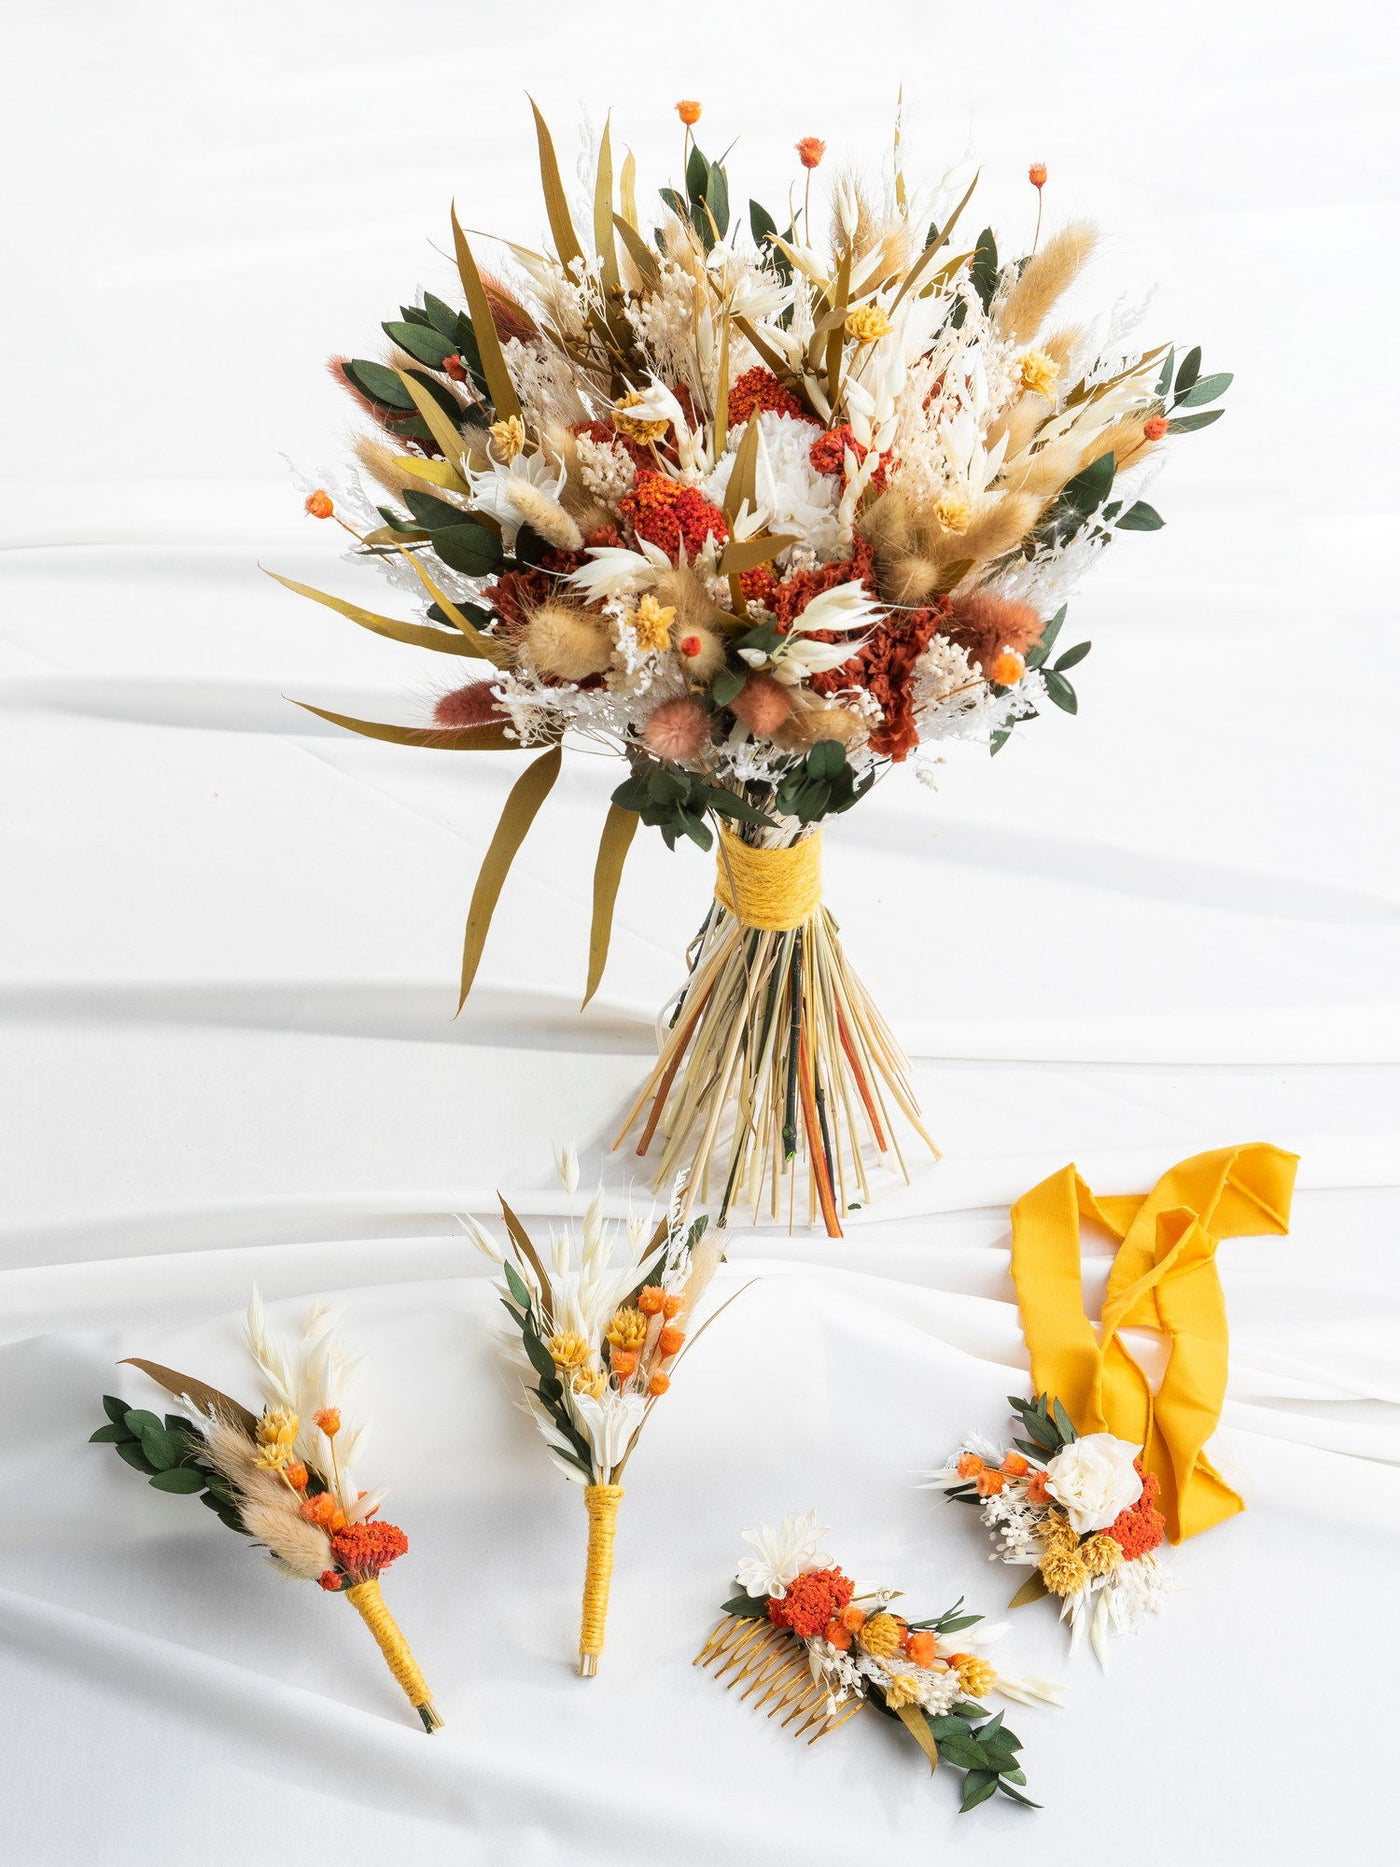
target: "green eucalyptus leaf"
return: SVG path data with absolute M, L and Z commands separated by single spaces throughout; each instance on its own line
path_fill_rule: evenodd
M 468 577 L 483 577 L 491 574 L 499 567 L 503 555 L 500 539 L 488 527 L 472 522 L 461 522 L 434 529 L 432 536 L 432 549 L 449 567 Z
M 199 1472 L 188 1467 L 174 1467 L 156 1472 L 149 1480 L 152 1488 L 175 1494 L 192 1494 L 204 1490 L 204 1479 Z
M 1086 640 L 1072 647 L 1059 657 L 1055 664 L 1054 671 L 1060 673 L 1080 663 L 1091 650 L 1092 643 Z
M 982 1768 L 976 1768 L 969 1771 L 964 1781 L 960 1808 L 960 1812 L 968 1812 L 988 1799 L 997 1791 L 998 1777 L 993 1771 Z
M 1179 397 L 1196 383 L 1199 377 L 1202 357 L 1202 351 L 1199 345 L 1189 351 L 1178 369 L 1174 386 L 1174 393 Z
M 434 369 L 440 369 L 446 357 L 455 353 L 455 343 L 451 338 L 429 325 L 391 321 L 383 324 L 382 328 L 388 337 L 418 362 Z
M 110 1423 L 91 1433 L 88 1444 L 116 1444 L 135 1443 L 123 1424 Z
M 462 508 L 429 493 L 406 487 L 403 493 L 404 503 L 420 526 L 430 531 L 449 526 L 457 527 L 471 521 Z
M 530 1292 L 514 1266 L 507 1260 L 502 1267 L 508 1288 L 518 1304 L 528 1313 L 531 1306 Z
M 1063 676 L 1051 669 L 1044 669 L 1042 673 L 1047 695 L 1055 705 L 1070 714 L 1077 714 L 1078 706 L 1077 696 L 1071 683 Z
M 147 1476 L 151 1475 L 154 1469 L 148 1460 L 139 1441 L 132 1440 L 114 1446 L 118 1456 L 138 1471 Z
M 745 1592 L 732 1597 L 723 1604 L 721 1611 L 737 1618 L 762 1619 L 767 1618 L 768 1608 L 768 1597 L 751 1597 Z
M 365 359 L 353 359 L 342 364 L 343 374 L 359 391 L 379 406 L 407 413 L 413 412 L 416 406 L 395 370 Z
M 1194 432 L 1206 427 L 1221 418 L 1226 411 L 1222 409 L 1213 409 L 1172 419 L 1168 422 L 1168 433 L 1173 435 Z
M 1200 378 L 1186 393 L 1178 397 L 1177 407 L 1198 407 L 1215 400 L 1226 392 L 1233 381 L 1233 372 L 1223 372 Z
M 102 1407 L 109 1421 L 118 1424 L 124 1425 L 126 1413 L 129 1409 L 128 1403 L 116 1396 L 102 1396 Z
M 1117 521 L 1116 529 L 1132 531 L 1155 531 L 1162 528 L 1165 522 L 1153 507 L 1145 501 L 1136 501 Z

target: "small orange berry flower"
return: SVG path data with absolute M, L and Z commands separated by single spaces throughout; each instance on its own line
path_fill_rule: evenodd
M 646 1286 L 641 1291 L 637 1299 L 637 1306 L 644 1315 L 651 1316 L 661 1314 L 665 1306 L 665 1293 L 660 1286 Z
M 1031 1474 L 1026 1486 L 1026 1495 L 1029 1502 L 1039 1505 L 1049 1502 L 1048 1475 L 1044 1470 L 1037 1470 Z
M 442 366 L 444 372 L 451 379 L 459 383 L 467 381 L 468 372 L 461 356 L 455 352 L 444 358 Z
M 614 1349 L 610 1358 L 610 1370 L 620 1381 L 629 1378 L 637 1371 L 638 1355 L 635 1351 Z
M 1005 1487 L 1005 1480 L 999 1470 L 985 1469 L 976 1476 L 975 1487 L 979 1497 L 986 1498 L 1000 1494 Z
M 985 1470 L 985 1461 L 977 1454 L 970 1452 L 963 1452 L 957 1460 L 956 1469 L 958 1477 L 965 1480 L 974 1478 Z
M 936 1646 L 936 1636 L 930 1631 L 922 1630 L 908 1634 L 905 1641 L 905 1650 L 909 1658 L 914 1664 L 924 1668 L 932 1667 L 937 1657 Z
M 650 1377 L 648 1383 L 648 1394 L 652 1397 L 659 1397 L 668 1392 L 671 1384 L 669 1377 L 660 1371 L 655 1371 Z
M 843 1617 L 836 1617 L 828 1621 L 822 1635 L 833 1647 L 841 1651 L 848 1651 L 852 1644 L 853 1636 L 844 1623 Z
M 668 1320 L 673 1318 L 679 1313 L 681 1306 L 681 1298 L 676 1295 L 667 1295 L 665 1300 L 664 1315 Z
M 695 100 L 681 100 L 676 103 L 675 108 L 680 119 L 687 128 L 693 127 L 700 119 L 702 113 L 701 104 Z
M 346 1526 L 346 1517 L 331 1492 L 322 1492 L 305 1501 L 300 1507 L 300 1514 L 307 1522 L 315 1524 L 331 1533 Z
M 842 1625 L 849 1633 L 855 1634 L 859 1633 L 868 1618 L 865 1611 L 855 1605 L 849 1605 L 842 1610 L 839 1618 Z
M 1001 1469 L 1003 1476 L 1013 1479 L 1024 1477 L 1030 1469 L 1028 1460 L 1021 1454 L 1013 1451 L 1006 1454 L 1002 1462 Z
M 1168 432 L 1169 424 L 1166 418 L 1160 415 L 1151 416 L 1144 424 L 1143 431 L 1146 440 L 1155 441 L 1162 439 Z
M 333 1438 L 341 1429 L 341 1417 L 338 1408 L 331 1407 L 317 1411 L 313 1417 L 315 1425 L 328 1437 Z
M 318 519 L 326 519 L 334 515 L 334 504 L 328 493 L 321 489 L 317 489 L 307 496 L 304 505 L 306 512 L 311 516 Z
M 799 140 L 795 146 L 802 166 L 809 170 L 815 169 L 820 163 L 826 151 L 826 143 L 817 137 L 804 137 Z
M 309 1475 L 305 1464 L 299 1461 L 293 1461 L 284 1468 L 284 1475 L 296 1491 L 304 1491 L 308 1483 Z
M 1005 687 L 1014 686 L 1022 679 L 1026 671 L 1025 659 L 1017 652 L 1009 649 L 1003 649 L 993 659 L 989 672 L 989 678 L 994 684 Z
M 1029 182 L 1038 190 L 1044 187 L 1048 178 L 1047 166 L 1043 163 L 1034 163 L 1029 167 L 1028 174 Z
M 685 1331 L 673 1326 L 666 1326 L 660 1332 L 658 1344 L 661 1355 L 668 1358 L 675 1355 L 685 1341 Z

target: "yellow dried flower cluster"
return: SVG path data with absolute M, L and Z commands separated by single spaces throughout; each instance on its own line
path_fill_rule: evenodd
M 257 1466 L 265 1470 L 281 1470 L 291 1461 L 300 1423 L 297 1414 L 281 1409 L 268 1409 L 259 1420 L 256 1427 L 256 1437 L 258 1445 Z
M 885 1702 L 889 1709 L 896 1711 L 917 1701 L 919 1697 L 919 1682 L 913 1675 L 907 1674 L 893 1676 L 885 1690 Z
M 618 400 L 611 411 L 613 426 L 619 434 L 645 444 L 657 443 L 664 438 L 669 424 L 664 420 L 654 420 L 631 416 L 627 411 L 643 402 L 644 398 L 640 392 L 631 392 Z
M 1121 1545 L 1111 1536 L 1101 1532 L 1087 1538 L 1079 1547 L 1079 1555 L 1091 1576 L 1104 1576 L 1112 1573 L 1123 1561 L 1123 1551 Z
M 882 1659 L 891 1657 L 900 1647 L 903 1635 L 901 1623 L 891 1614 L 879 1612 L 869 1618 L 862 1627 L 858 1637 L 859 1646 L 873 1658 Z
M 1079 1549 L 1079 1539 L 1062 1512 L 1051 1511 L 1048 1516 L 1037 1525 L 1037 1533 L 1046 1554 L 1073 1554 Z
M 857 307 L 848 314 L 845 320 L 845 331 L 856 343 L 871 344 L 891 334 L 893 327 L 888 317 L 878 306 L 871 304 Z
M 1039 1564 L 1039 1572 L 1049 1592 L 1062 1597 L 1080 1592 L 1089 1580 L 1089 1570 L 1078 1553 L 1054 1552 L 1043 1557 Z
M 645 594 L 641 599 L 632 617 L 632 625 L 639 647 L 645 652 L 665 652 L 671 643 L 671 628 L 676 612 L 674 606 L 662 605 L 650 594 Z
M 520 416 L 513 415 L 505 419 L 497 421 L 490 425 L 488 432 L 498 457 L 505 463 L 512 461 L 523 451 L 525 444 L 525 428 Z
M 543 1344 L 551 1360 L 557 1367 L 570 1371 L 580 1368 L 591 1359 L 591 1349 L 583 1336 L 573 1331 L 558 1331 Z
M 618 1310 L 611 1320 L 605 1333 L 607 1341 L 614 1349 L 639 1351 L 645 1342 L 648 1326 L 647 1318 L 640 1309 L 633 1307 L 625 1307 Z
M 994 1689 L 998 1680 L 996 1669 L 984 1658 L 974 1655 L 965 1655 L 957 1662 L 956 1669 L 960 1687 L 965 1696 L 971 1699 L 981 1699 Z
M 967 531 L 972 517 L 972 507 L 968 500 L 956 495 L 945 495 L 933 504 L 932 518 L 945 531 L 959 536 Z
M 1021 384 L 1025 390 L 1053 400 L 1055 388 L 1060 372 L 1059 365 L 1043 352 L 1033 350 L 1025 353 L 1021 360 L 1019 374 Z

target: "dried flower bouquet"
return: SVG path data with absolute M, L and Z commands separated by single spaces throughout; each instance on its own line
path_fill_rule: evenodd
M 743 230 L 731 210 L 729 173 L 693 140 L 700 106 L 683 103 L 682 181 L 641 202 L 631 155 L 618 166 L 607 128 L 588 163 L 586 199 L 571 203 L 548 127 L 534 113 L 552 252 L 503 243 L 488 272 L 454 214 L 452 230 L 465 310 L 429 293 L 384 324 L 388 360 L 337 359 L 335 370 L 375 426 L 356 451 L 377 491 L 315 488 L 307 510 L 342 523 L 366 558 L 423 606 L 409 623 L 297 584 L 290 586 L 385 638 L 486 665 L 413 726 L 314 712 L 382 741 L 452 750 L 536 750 L 502 812 L 471 901 L 460 978 L 466 1000 L 507 870 L 559 773 L 565 743 L 625 760 L 597 849 L 586 1003 L 602 976 L 621 871 L 639 822 L 717 852 L 715 892 L 658 1062 L 617 1138 L 661 1139 L 660 1182 L 688 1167 L 688 1197 L 714 1201 L 720 1226 L 735 1212 L 822 1224 L 839 1236 L 842 1211 L 869 1198 L 872 1158 L 907 1173 L 901 1127 L 929 1146 L 905 1058 L 850 966 L 820 892 L 821 827 L 914 753 L 926 772 L 943 743 L 966 740 L 995 751 L 1046 703 L 1076 711 L 1070 674 L 1090 645 L 1059 646 L 1068 591 L 1115 534 L 1162 524 L 1140 494 L 1171 438 L 1216 421 L 1228 374 L 1202 375 L 1200 349 L 1143 348 L 1118 312 L 1087 328 L 1052 316 L 1094 249 L 1093 229 L 1074 222 L 1039 240 L 1044 166 L 1029 171 L 1038 206 L 1032 251 L 1004 254 L 992 229 L 965 237 L 966 189 L 911 189 L 896 149 L 890 185 L 841 179 L 824 214 L 810 197 L 825 145 L 807 137 L 797 147 L 806 188 L 779 219 L 751 200 Z

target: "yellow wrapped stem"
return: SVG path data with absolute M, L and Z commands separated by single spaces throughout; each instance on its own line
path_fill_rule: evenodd
M 750 846 L 725 826 L 720 826 L 715 895 L 722 905 L 746 926 L 765 931 L 787 931 L 804 924 L 821 902 L 821 833 L 819 829 L 786 848 L 763 849 Z
M 581 1676 L 590 1677 L 596 1675 L 598 1658 L 603 1650 L 614 1556 L 614 1545 L 619 1502 L 624 1494 L 622 1487 L 614 1484 L 592 1484 L 585 1488 L 585 1502 L 589 1518 L 589 1538 L 580 1630 L 578 1670 Z
M 379 1647 L 391 1672 L 418 1713 L 426 1730 L 431 1733 L 443 1724 L 432 1702 L 431 1695 L 406 1639 L 384 1603 L 379 1582 L 376 1577 L 343 1590 L 346 1598 L 361 1616 Z

